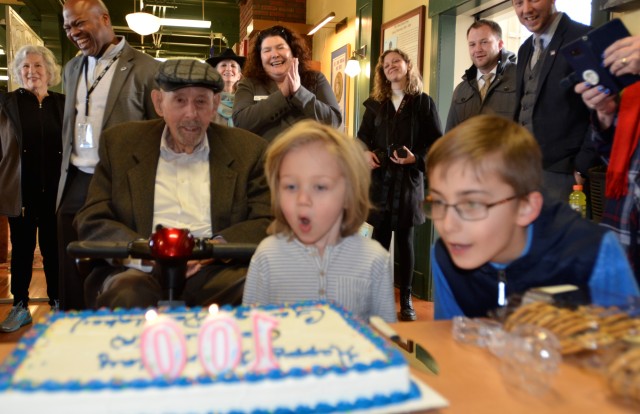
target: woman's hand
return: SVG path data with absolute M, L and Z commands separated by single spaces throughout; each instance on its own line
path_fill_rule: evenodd
M 609 68 L 612 74 L 616 76 L 627 74 L 633 74 L 640 75 L 640 35 L 636 35 L 623 38 L 618 40 L 609 46 L 604 52 L 604 66 Z
M 365 157 L 367 161 L 367 163 L 370 167 L 371 169 L 375 169 L 380 167 L 380 161 L 376 155 L 376 154 L 371 151 L 365 151 Z
M 402 165 L 408 165 L 413 164 L 416 162 L 416 158 L 414 154 L 405 146 L 401 147 L 405 150 L 406 150 L 407 154 L 405 158 L 398 157 L 397 150 L 393 150 L 393 154 L 390 158 L 391 161 L 397 164 Z
M 298 58 L 292 58 L 292 64 L 290 65 L 289 70 L 287 74 L 286 81 L 288 81 L 289 85 L 290 94 L 292 95 L 296 93 L 300 87 L 301 83 L 299 73 L 299 62 Z
M 585 82 L 577 84 L 574 88 L 575 92 L 581 95 L 584 103 L 589 108 L 597 111 L 597 115 L 602 129 L 606 129 L 610 127 L 613 122 L 614 117 L 618 107 L 615 95 L 611 95 L 610 91 L 600 85 L 593 87 L 589 84 Z

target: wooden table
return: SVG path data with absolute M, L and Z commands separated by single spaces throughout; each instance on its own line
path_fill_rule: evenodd
M 436 322 L 411 322 L 399 323 L 392 325 L 403 338 L 410 338 L 424 345 L 436 359 L 440 367 L 440 374 L 437 376 L 415 371 L 414 375 L 431 387 L 449 401 L 450 406 L 438 411 L 430 411 L 430 413 L 455 414 L 499 414 L 503 413 L 524 414 L 528 413 L 543 414 L 604 413 L 608 414 L 625 413 L 638 413 L 638 407 L 627 405 L 611 396 L 604 381 L 599 376 L 568 364 L 563 364 L 553 384 L 552 391 L 546 395 L 537 397 L 509 388 L 503 380 L 499 371 L 499 361 L 486 350 L 454 341 L 451 334 L 451 324 L 448 320 Z M 16 343 L 0 343 L 0 363 L 13 349 Z
M 491 355 L 488 350 L 456 342 L 451 335 L 451 321 L 438 321 L 434 322 L 412 322 L 398 323 L 393 325 L 397 332 L 405 339 L 410 338 L 424 345 L 435 358 L 440 368 L 440 374 L 436 376 L 417 371 L 413 373 L 449 401 L 450 407 L 437 411 L 446 414 L 460 413 L 464 414 L 533 413 L 537 414 L 560 413 L 564 414 L 583 413 L 639 413 L 638 406 L 627 405 L 611 396 L 604 380 L 597 375 L 567 363 L 563 363 L 549 393 L 537 397 L 514 389 L 505 383 L 499 370 L 499 360 Z

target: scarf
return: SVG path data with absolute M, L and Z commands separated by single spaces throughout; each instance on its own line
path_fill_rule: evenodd
M 229 128 L 234 126 L 232 118 L 234 98 L 235 94 L 227 92 L 220 92 L 221 98 L 219 106 L 217 111 L 219 115 L 227 121 Z
M 637 82 L 623 90 L 618 115 L 618 122 L 616 127 L 606 179 L 606 197 L 614 199 L 617 199 L 627 194 L 628 190 L 628 174 L 631 157 L 637 147 L 640 136 L 640 82 Z

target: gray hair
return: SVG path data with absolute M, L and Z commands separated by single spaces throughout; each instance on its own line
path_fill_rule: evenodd
M 54 86 L 60 83 L 61 79 L 61 67 L 57 62 L 55 57 L 49 49 L 43 46 L 35 45 L 26 45 L 18 50 L 11 65 L 11 72 L 18 84 L 22 87 L 24 87 L 21 72 L 21 68 L 28 54 L 37 54 L 43 57 L 46 69 L 49 76 L 48 82 L 48 86 Z

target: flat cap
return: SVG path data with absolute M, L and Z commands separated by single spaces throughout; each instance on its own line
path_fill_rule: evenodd
M 210 89 L 217 93 L 223 90 L 224 84 L 222 79 L 215 68 L 206 63 L 193 59 L 180 59 L 178 60 L 168 60 L 160 64 L 155 79 L 159 86 L 166 91 L 174 91 L 186 87 L 201 87 Z

